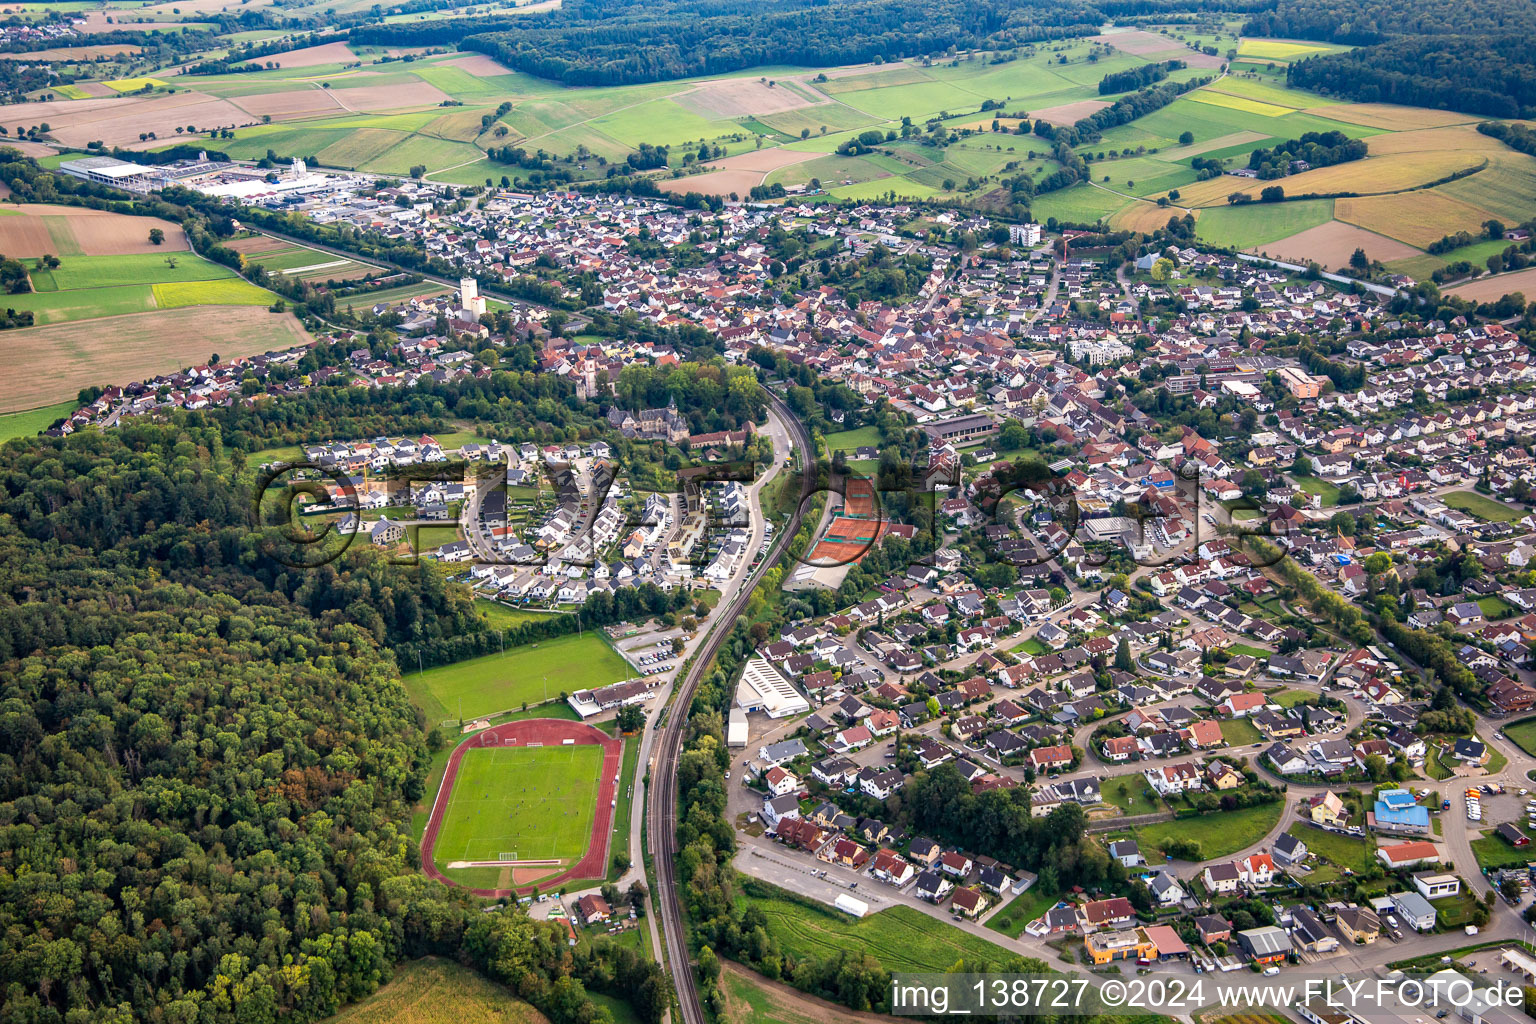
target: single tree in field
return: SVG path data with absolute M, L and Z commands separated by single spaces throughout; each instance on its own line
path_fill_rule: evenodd
M 158 246 L 164 243 L 165 235 L 163 229 L 156 227 L 149 230 L 148 238 L 151 244 Z
M 1362 248 L 1357 247 L 1352 254 L 1349 261 L 1351 267 L 1360 270 L 1365 270 L 1369 268 L 1370 262 L 1368 257 Z
M 165 262 L 168 268 L 174 270 L 178 264 L 178 260 L 176 256 L 165 256 Z

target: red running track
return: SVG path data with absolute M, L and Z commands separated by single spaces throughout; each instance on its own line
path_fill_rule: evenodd
M 532 719 L 505 723 L 470 736 L 452 751 L 421 842 L 421 856 L 424 872 L 430 877 L 450 885 L 459 885 L 438 870 L 434 858 L 435 846 L 463 754 L 473 747 L 526 746 L 532 744 L 559 746 L 569 738 L 577 745 L 600 745 L 604 755 L 591 834 L 586 852 L 581 859 L 558 875 L 537 883 L 541 891 L 551 891 L 570 878 L 600 879 L 606 875 L 617 779 L 622 761 L 623 744 L 595 727 L 579 722 L 556 719 Z M 464 887 L 476 895 L 488 898 L 504 898 L 514 896 L 520 889 L 480 889 Z M 521 887 L 522 892 L 532 891 L 533 885 Z

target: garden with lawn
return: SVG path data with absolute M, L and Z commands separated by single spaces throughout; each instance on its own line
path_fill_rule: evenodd
M 1229 718 L 1220 720 L 1219 727 L 1225 740 L 1229 745 L 1238 746 L 1260 743 L 1264 739 L 1255 726 L 1245 718 Z
M 1132 816 L 1156 813 L 1164 809 L 1159 801 L 1149 798 L 1147 794 L 1150 788 L 1144 777 L 1140 773 L 1108 778 L 1101 786 L 1101 794 L 1105 802 L 1121 808 L 1125 815 Z
M 1514 522 L 1527 515 L 1527 510 L 1521 507 L 1510 505 L 1472 491 L 1456 491 L 1442 495 L 1441 499 L 1447 505 L 1485 520 L 1499 522 Z
M 1323 830 L 1299 822 L 1288 828 L 1288 833 L 1303 842 L 1309 850 L 1339 869 L 1348 869 L 1357 873 L 1365 871 L 1371 863 L 1374 845 L 1369 837 L 1359 838 Z
M 988 928 L 1016 939 L 1029 923 L 1038 918 L 1058 902 L 1060 894 L 1043 889 L 1037 884 L 1014 898 L 985 922 Z
M 1495 869 L 1509 867 L 1521 867 L 1536 859 L 1536 848 L 1530 847 L 1518 848 L 1513 846 L 1493 830 L 1483 832 L 1480 838 L 1472 839 L 1470 844 L 1480 869 Z
M 1293 474 L 1292 478 L 1302 490 L 1310 494 L 1318 495 L 1322 506 L 1327 507 L 1337 506 L 1339 498 L 1339 486 L 1315 476 Z
M 945 972 L 962 959 L 975 971 L 1004 966 L 1019 955 L 957 928 L 944 926 L 925 914 L 908 906 L 894 906 L 857 920 L 837 911 L 810 906 L 775 888 L 754 880 L 743 885 L 743 905 L 760 909 L 768 921 L 768 931 L 788 957 L 799 959 L 829 959 L 846 952 L 864 952 L 893 972 Z
M 1502 731 L 1505 736 L 1528 754 L 1536 755 L 1536 717 L 1532 717 L 1504 726 Z
M 1154 824 L 1137 828 L 1135 833 L 1144 855 L 1151 851 L 1161 851 L 1166 843 L 1175 840 L 1195 842 L 1199 848 L 1198 860 L 1211 860 L 1226 857 L 1260 842 L 1278 823 L 1284 810 L 1284 801 L 1276 800 L 1268 803 Z

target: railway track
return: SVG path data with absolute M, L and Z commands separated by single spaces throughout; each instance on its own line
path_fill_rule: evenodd
M 693 693 L 753 593 L 760 576 L 779 559 L 799 529 L 811 477 L 803 474 L 801 501 L 754 574 L 747 581 L 727 608 L 717 609 L 710 632 L 673 696 L 673 709 L 660 738 L 649 788 L 654 803 L 647 817 L 650 847 L 653 852 L 656 884 L 655 906 L 662 919 L 667 962 L 674 983 L 683 1024 L 706 1024 L 692 967 L 685 926 L 678 896 L 675 873 L 677 792 L 676 769 Z M 815 455 L 808 431 L 781 400 L 770 392 L 770 403 L 792 434 L 802 454 L 803 468 L 808 468 Z

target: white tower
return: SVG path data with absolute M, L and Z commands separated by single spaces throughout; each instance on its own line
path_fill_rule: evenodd
M 484 298 L 478 294 L 478 283 L 474 277 L 462 277 L 460 284 L 460 293 L 461 307 L 470 314 L 472 319 L 477 319 L 486 312 L 486 304 Z

